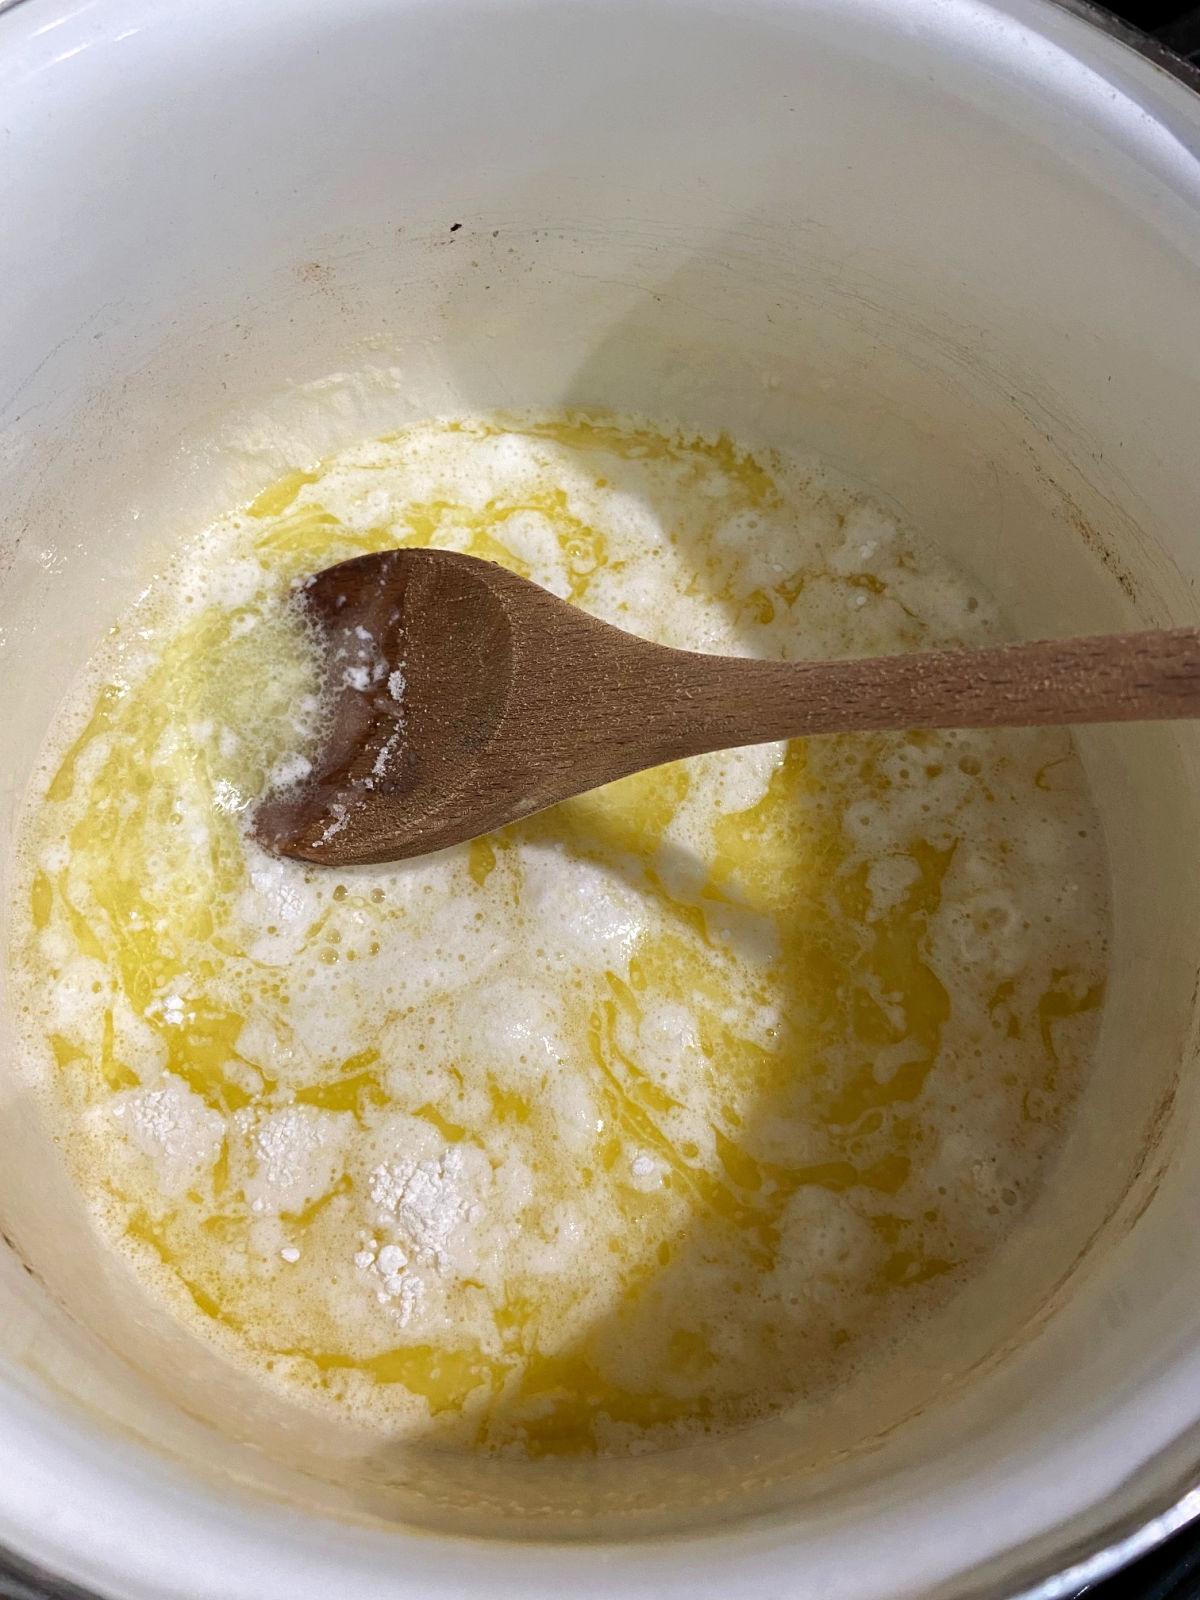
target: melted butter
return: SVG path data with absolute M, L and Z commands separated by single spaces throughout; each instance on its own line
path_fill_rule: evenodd
M 1103 994 L 1106 904 L 1098 828 L 1066 733 L 871 736 L 702 758 L 637 775 L 428 861 L 338 874 L 269 861 L 243 835 L 245 810 L 294 751 L 319 736 L 314 649 L 285 602 L 291 579 L 333 561 L 398 544 L 440 544 L 496 560 L 617 622 L 673 644 L 800 657 L 984 640 L 996 624 L 971 586 L 873 510 L 785 463 L 623 421 L 566 417 L 449 424 L 411 430 L 284 479 L 213 531 L 154 589 L 79 698 L 78 736 L 52 759 L 27 823 L 23 964 L 50 1110 L 103 1226 L 182 1315 L 266 1378 L 396 1430 L 539 1454 L 618 1450 L 741 1425 L 842 1381 L 982 1266 L 1031 1201 L 1086 1068 Z M 381 1209 L 378 1174 L 407 1161 L 460 1206 L 447 1239 L 420 1207 Z

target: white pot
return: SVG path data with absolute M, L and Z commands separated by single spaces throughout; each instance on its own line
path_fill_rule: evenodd
M 0 11 L 0 665 L 5 836 L 55 702 L 169 541 L 316 452 L 433 412 L 527 404 L 617 406 L 820 452 L 945 541 L 999 596 L 1027 635 L 1196 619 L 1200 553 L 1200 99 L 1168 72 L 1076 13 L 1031 0 L 24 0 Z M 617 1466 L 454 1462 L 370 1447 L 263 1398 L 135 1297 L 125 1270 L 98 1251 L 19 1086 L 3 1076 L 0 1145 L 0 1546 L 102 1594 L 129 1600 L 352 1600 L 588 1596 L 825 1600 L 1012 1593 L 1076 1562 L 1062 1594 L 1200 1511 L 1200 1242 L 1195 1000 L 1200 943 L 1200 734 L 1160 727 L 1089 732 L 1083 748 L 1111 841 L 1116 901 L 1114 976 L 1096 1071 L 1054 1181 L 995 1267 L 913 1349 L 869 1413 Z

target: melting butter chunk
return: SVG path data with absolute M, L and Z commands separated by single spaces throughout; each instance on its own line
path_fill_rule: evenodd
M 1108 911 L 1101 835 L 1069 734 L 1059 731 L 868 736 L 728 752 L 648 772 L 423 861 L 337 873 L 269 858 L 246 836 L 246 816 L 268 786 L 303 781 L 321 733 L 320 653 L 289 600 L 293 581 L 324 565 L 396 544 L 428 544 L 496 559 L 609 621 L 676 646 L 792 660 L 983 642 L 1003 635 L 993 607 L 929 545 L 813 468 L 630 420 L 531 415 L 426 425 L 351 449 L 287 480 L 195 539 L 149 590 L 73 697 L 70 742 L 49 752 L 41 792 L 25 816 L 16 962 L 29 1016 L 26 1056 L 85 1196 L 147 1286 L 239 1362 L 303 1389 L 312 1402 L 390 1433 L 541 1454 L 639 1450 L 740 1426 L 820 1395 L 885 1352 L 984 1267 L 1035 1197 L 1086 1072 L 1103 998 Z M 397 702 L 409 691 L 397 665 L 386 688 Z

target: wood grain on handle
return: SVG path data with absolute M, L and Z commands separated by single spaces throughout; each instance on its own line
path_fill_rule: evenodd
M 640 711 L 675 753 L 826 733 L 915 728 L 974 728 L 1186 718 L 1200 716 L 1200 629 L 1180 629 L 1043 641 L 990 648 L 815 663 L 777 663 L 664 651 L 642 681 Z

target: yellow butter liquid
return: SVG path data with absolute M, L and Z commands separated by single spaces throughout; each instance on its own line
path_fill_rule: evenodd
M 538 1454 L 635 1449 L 738 1426 L 828 1390 L 977 1273 L 1033 1200 L 1083 1076 L 1102 1004 L 1107 909 L 1099 832 L 1067 733 L 871 736 L 701 759 L 637 776 L 425 862 L 341 872 L 270 863 L 244 836 L 247 810 L 287 754 L 313 736 L 317 660 L 286 602 L 291 579 L 341 558 L 397 544 L 441 544 L 499 561 L 626 625 L 676 644 L 799 657 L 986 639 L 996 626 L 967 581 L 873 510 L 786 463 L 633 423 L 572 416 L 428 425 L 288 477 L 219 527 L 122 622 L 27 818 L 19 970 L 26 980 L 29 1058 L 99 1224 L 198 1332 L 271 1381 L 389 1430 Z M 448 1241 L 424 1212 L 379 1210 L 372 1176 L 407 1158 L 457 1204 Z M 164 1083 L 174 1096 L 166 1124 L 144 1112 Z M 388 1244 L 405 1258 L 398 1276 L 382 1271 Z

